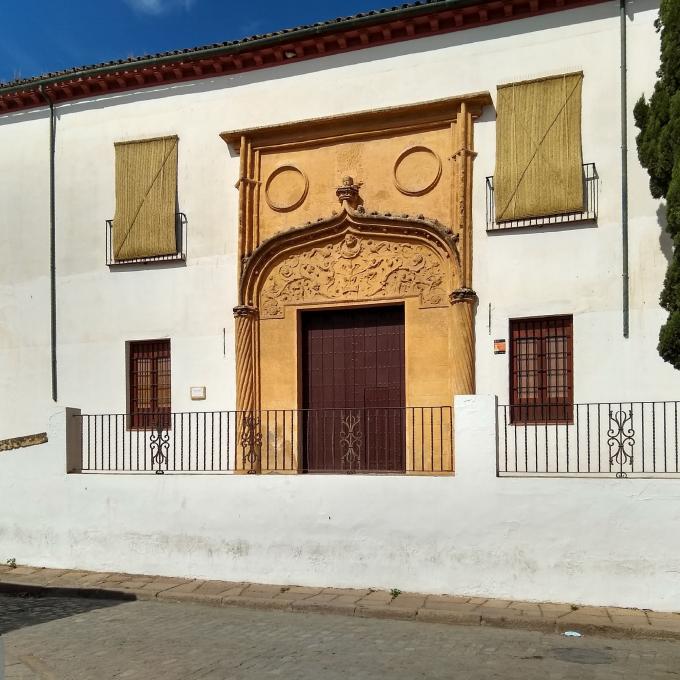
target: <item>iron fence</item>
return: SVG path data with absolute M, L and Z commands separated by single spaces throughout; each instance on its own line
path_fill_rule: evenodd
M 181 262 L 186 261 L 187 253 L 187 217 L 183 212 L 177 212 L 175 218 L 176 253 L 138 258 L 119 259 L 115 256 L 113 245 L 113 220 L 106 220 L 106 265 L 111 266 L 137 264 L 146 264 L 162 262 Z
M 584 163 L 583 168 L 583 180 L 584 206 L 582 211 L 534 218 L 502 221 L 497 221 L 496 216 L 494 185 L 494 176 L 486 177 L 486 231 L 494 231 L 518 228 L 548 226 L 597 220 L 598 213 L 599 177 L 595 163 Z
M 627 402 L 581 403 L 560 406 L 560 417 L 554 418 L 555 405 L 526 407 L 498 405 L 497 475 L 553 475 L 590 476 L 605 475 L 618 477 L 679 475 L 678 421 L 679 401 L 657 401 L 653 402 Z M 540 417 L 542 413 L 547 416 L 544 421 Z
M 453 472 L 453 414 L 450 406 L 426 407 L 327 409 L 300 409 L 245 411 L 185 412 L 156 414 L 73 414 L 80 444 L 81 472 L 188 473 L 278 473 L 439 474 Z

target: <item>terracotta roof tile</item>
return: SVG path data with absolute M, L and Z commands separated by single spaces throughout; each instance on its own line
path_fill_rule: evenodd
M 29 85 L 35 81 L 84 72 L 105 67 L 119 65 L 133 65 L 144 60 L 183 55 L 189 55 L 210 48 L 227 48 L 239 45 L 245 46 L 256 41 L 265 40 L 309 30 L 317 28 L 322 32 L 339 28 L 345 23 L 374 17 L 378 18 L 382 15 L 420 7 L 427 9 L 432 9 L 444 4 L 458 4 L 462 5 L 471 4 L 470 0 L 459 0 L 452 3 L 445 0 L 418 0 L 414 2 L 401 4 L 387 8 L 372 10 L 348 16 L 282 29 L 269 33 L 257 34 L 234 40 L 163 52 L 138 56 L 69 68 L 58 71 L 48 72 L 28 78 L 4 82 L 0 82 L 0 88 L 16 87 L 22 85 Z

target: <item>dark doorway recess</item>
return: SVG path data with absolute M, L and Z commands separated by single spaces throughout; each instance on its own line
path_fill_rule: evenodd
M 302 402 L 304 411 L 302 420 L 303 468 L 305 472 L 405 472 L 405 380 L 404 307 L 399 305 L 303 312 L 301 320 L 302 348 Z

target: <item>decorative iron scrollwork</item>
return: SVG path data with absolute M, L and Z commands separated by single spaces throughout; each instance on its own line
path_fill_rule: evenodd
M 353 471 L 355 465 L 359 463 L 360 459 L 360 451 L 362 436 L 360 425 L 360 415 L 350 414 L 342 419 L 342 424 L 340 432 L 340 444 L 342 452 L 341 459 L 344 464 L 348 465 L 348 471 Z
M 164 472 L 161 468 L 162 465 L 167 464 L 168 460 L 168 453 L 170 442 L 169 432 L 158 427 L 157 431 L 150 435 L 149 443 L 150 447 L 152 467 L 157 464 L 159 469 L 155 470 L 156 474 L 163 474 Z
M 635 443 L 635 431 L 633 427 L 633 413 L 632 409 L 628 411 L 621 410 L 609 412 L 609 416 L 610 426 L 607 434 L 608 438 L 607 442 L 609 449 L 609 461 L 611 467 L 618 466 L 619 470 L 616 475 L 619 478 L 627 477 L 627 473 L 622 469 L 624 465 L 630 465 L 632 469 L 633 459 L 633 447 Z
M 260 426 L 260 419 L 255 415 L 245 413 L 241 415 L 241 429 L 240 442 L 243 453 L 243 466 L 248 469 L 248 473 L 256 473 L 258 465 L 260 461 L 262 438 L 262 434 Z

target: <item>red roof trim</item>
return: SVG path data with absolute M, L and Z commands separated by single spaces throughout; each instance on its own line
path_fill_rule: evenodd
M 125 64 L 115 71 L 85 77 L 74 74 L 74 79 L 47 84 L 43 89 L 55 104 L 88 97 L 192 80 L 216 77 L 311 59 L 364 48 L 457 31 L 601 3 L 606 0 L 481 0 L 477 4 L 457 9 L 444 9 L 409 17 L 380 21 L 379 15 L 375 24 L 341 30 L 331 28 L 322 35 L 256 48 L 243 45 L 243 50 L 236 53 L 219 54 L 208 58 L 199 56 L 193 59 L 188 55 L 175 61 L 155 64 Z M 27 84 L 25 90 L 0 95 L 0 114 L 41 106 L 46 103 L 35 85 Z

